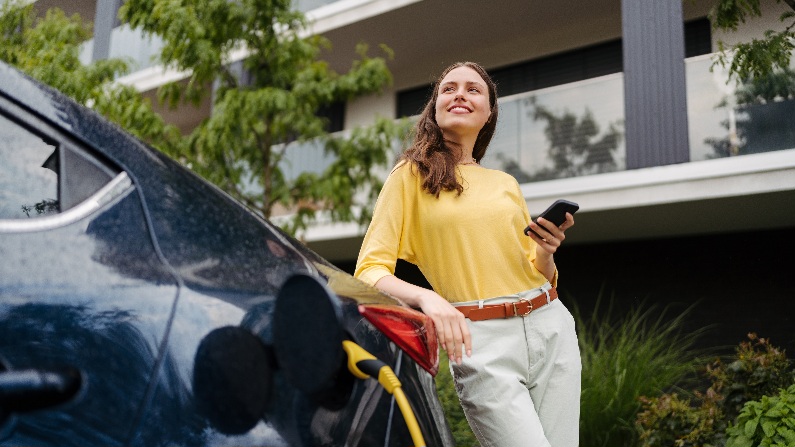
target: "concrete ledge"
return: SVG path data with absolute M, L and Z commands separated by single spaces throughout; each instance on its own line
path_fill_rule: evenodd
M 576 226 L 568 233 L 567 244 L 574 244 L 687 236 L 795 227 L 795 155 L 795 149 L 711 160 L 534 183 L 520 186 L 532 214 L 538 214 L 557 198 L 573 200 L 582 206 L 576 217 Z M 331 261 L 356 259 L 365 229 L 352 224 L 316 224 L 303 235 L 306 244 Z
M 532 212 L 539 212 L 557 198 L 567 198 L 579 203 L 584 211 L 598 211 L 652 205 L 784 191 L 795 191 L 795 149 L 780 151 L 618 172 L 549 181 L 522 185 L 522 191 Z

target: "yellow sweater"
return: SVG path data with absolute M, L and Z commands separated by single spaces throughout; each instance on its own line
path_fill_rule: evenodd
M 389 175 L 377 200 L 372 221 L 365 236 L 358 258 L 355 276 L 372 285 L 385 276 L 394 274 L 397 258 L 417 265 L 435 291 L 451 302 L 469 301 L 511 294 L 543 285 L 547 280 L 534 266 L 536 243 L 522 233 L 530 220 L 526 203 L 516 180 L 506 173 L 473 165 L 459 165 L 458 177 L 465 190 L 459 197 L 453 192 L 443 191 L 438 199 L 422 190 L 419 174 L 406 163 L 401 163 Z

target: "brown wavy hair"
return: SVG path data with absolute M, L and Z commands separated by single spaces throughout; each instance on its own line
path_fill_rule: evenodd
M 432 96 L 426 104 L 414 128 L 414 136 L 412 145 L 405 150 L 398 161 L 406 160 L 418 170 L 423 180 L 422 186 L 424 190 L 438 198 L 441 191 L 456 191 L 459 196 L 463 191 L 463 187 L 456 177 L 456 167 L 462 155 L 460 147 L 455 143 L 444 139 L 442 131 L 437 123 L 435 107 L 440 83 L 449 72 L 460 67 L 467 67 L 476 71 L 486 83 L 488 91 L 491 110 L 491 114 L 488 120 L 480 131 L 476 140 L 472 156 L 478 162 L 482 159 L 493 136 L 495 131 L 498 114 L 497 96 L 496 85 L 483 67 L 473 62 L 459 62 L 451 65 L 445 69 L 434 84 Z

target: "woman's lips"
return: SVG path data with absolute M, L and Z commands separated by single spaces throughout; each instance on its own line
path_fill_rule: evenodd
M 447 112 L 458 113 L 469 113 L 472 111 L 468 107 L 459 105 L 455 105 L 457 106 L 450 107 Z

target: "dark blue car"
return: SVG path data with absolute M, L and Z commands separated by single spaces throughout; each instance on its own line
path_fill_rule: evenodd
M 423 315 L 347 275 L 207 182 L 84 107 L 0 63 L 0 445 L 115 446 L 411 446 L 420 438 L 431 447 L 454 445 L 435 393 L 433 377 L 439 365 L 433 324 Z M 388 391 L 374 378 L 363 379 L 352 374 L 344 344 L 363 349 L 353 364 L 371 354 L 377 367 L 395 372 L 402 387 Z M 400 406 L 400 389 L 410 404 Z

